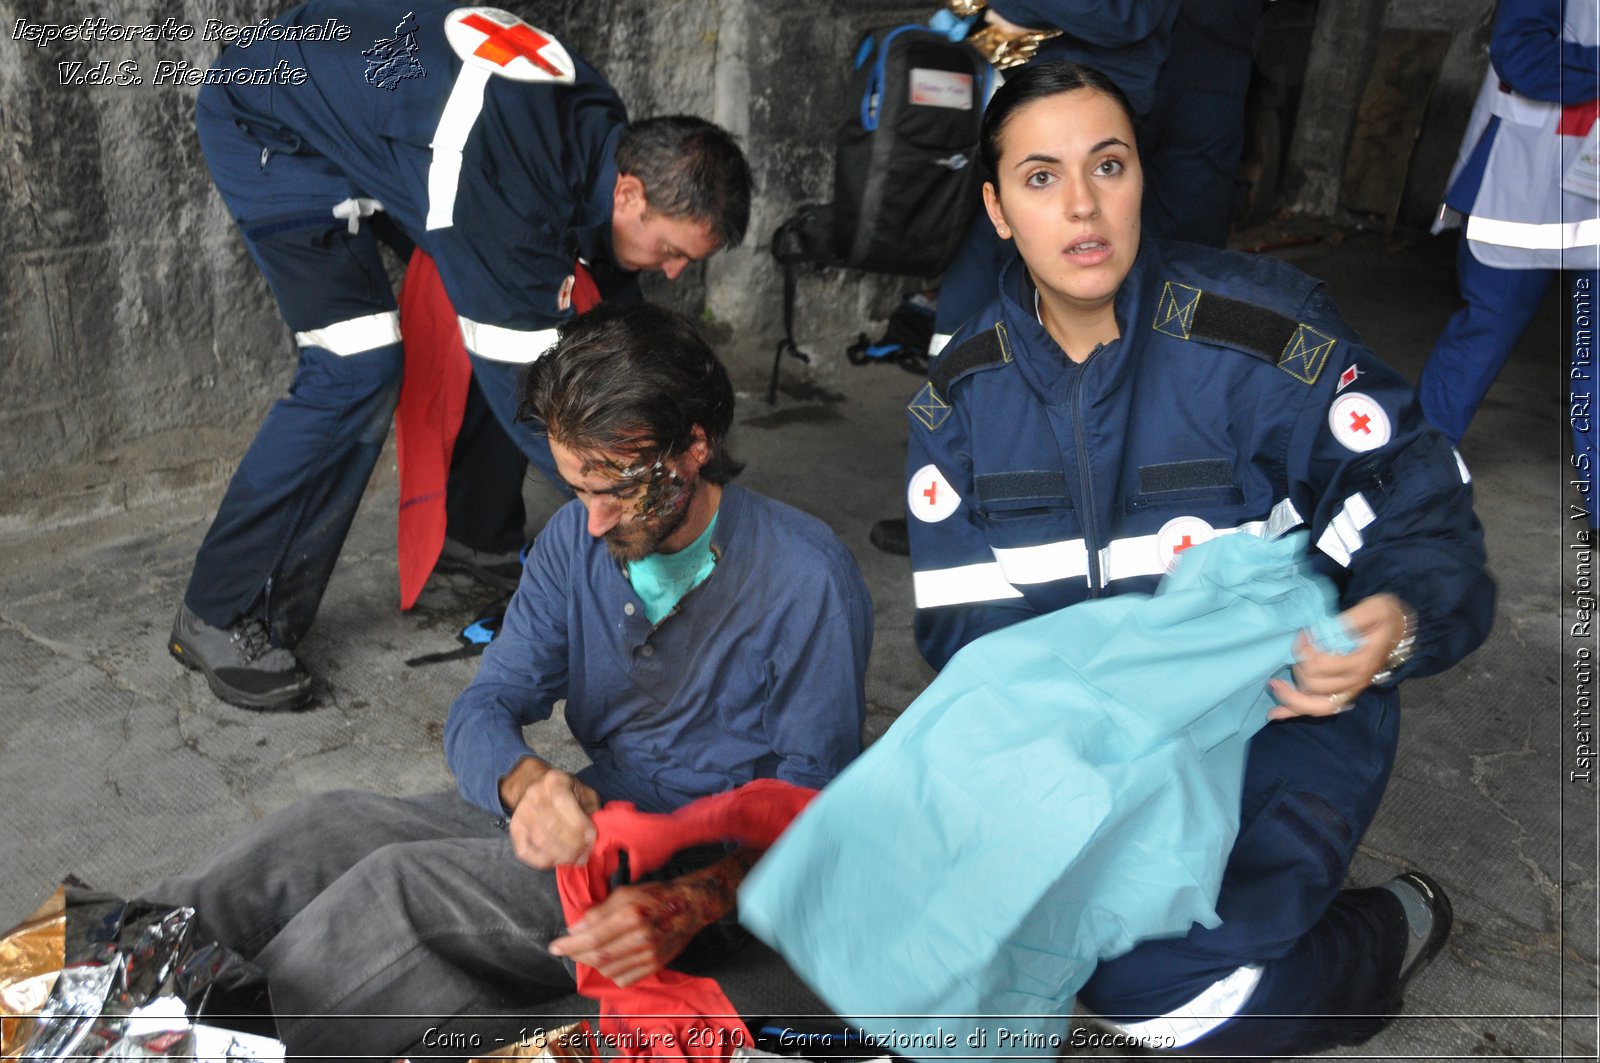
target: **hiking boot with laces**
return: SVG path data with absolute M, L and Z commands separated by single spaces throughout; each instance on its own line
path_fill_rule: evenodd
M 272 644 L 265 622 L 259 618 L 245 618 L 226 630 L 211 626 L 181 604 L 169 641 L 169 652 L 182 664 L 203 673 L 212 692 L 225 702 L 248 709 L 269 711 L 293 708 L 311 693 L 312 679 L 289 650 Z

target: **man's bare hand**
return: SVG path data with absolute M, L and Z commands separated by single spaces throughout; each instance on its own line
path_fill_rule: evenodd
M 698 891 L 680 880 L 619 887 L 602 902 L 587 912 L 565 936 L 552 941 L 549 947 L 551 953 L 594 968 L 620 986 L 626 986 L 656 972 L 681 953 L 692 937 L 717 917 L 706 918 Z
M 1281 703 L 1270 711 L 1268 720 L 1277 721 L 1303 715 L 1324 716 L 1337 714 L 1370 685 L 1406 632 L 1406 611 L 1400 600 L 1392 594 L 1379 594 L 1363 599 L 1341 614 L 1341 622 L 1360 642 L 1350 654 L 1332 654 L 1317 647 L 1303 630 L 1294 645 L 1297 662 L 1293 670 L 1293 684 L 1275 679 L 1268 684 Z
M 577 864 L 586 861 L 596 836 L 590 816 L 600 808 L 600 800 L 596 792 L 572 776 L 530 757 L 520 762 L 500 783 L 502 802 L 511 813 L 508 828 L 514 852 L 518 859 L 534 868 L 547 869 L 562 864 Z
M 550 953 L 594 968 L 623 987 L 662 969 L 681 952 L 694 935 L 735 909 L 738 885 L 761 855 L 761 850 L 743 846 L 707 867 L 665 882 L 619 887 L 570 927 L 567 935 L 550 942 Z

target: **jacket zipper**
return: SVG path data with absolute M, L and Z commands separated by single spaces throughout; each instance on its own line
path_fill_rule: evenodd
M 1100 597 L 1102 584 L 1098 542 L 1094 521 L 1094 508 L 1091 471 L 1086 458 L 1086 443 L 1083 430 L 1082 405 L 1083 381 L 1087 363 L 1077 365 L 1073 388 L 1072 404 L 1077 463 L 1084 502 L 1082 520 L 1087 550 L 1088 580 L 1088 597 L 1095 598 Z

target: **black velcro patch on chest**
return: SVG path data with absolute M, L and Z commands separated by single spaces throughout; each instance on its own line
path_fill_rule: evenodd
M 1226 459 L 1203 459 L 1180 462 L 1141 466 L 1139 470 L 1140 491 L 1146 494 L 1195 489 L 1233 486 L 1232 467 Z
M 1060 471 L 1046 470 L 1026 470 L 1012 472 L 981 474 L 975 475 L 975 486 L 978 497 L 982 502 L 1025 500 L 1060 499 L 1066 495 L 1065 477 Z

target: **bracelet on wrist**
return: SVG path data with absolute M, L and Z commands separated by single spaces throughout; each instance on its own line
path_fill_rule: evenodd
M 1414 653 L 1417 630 L 1417 619 L 1414 612 L 1408 608 L 1403 611 L 1404 626 L 1401 637 L 1393 646 L 1379 671 L 1373 675 L 1371 682 L 1373 686 L 1387 686 L 1392 684 L 1396 672 L 1410 660 Z

